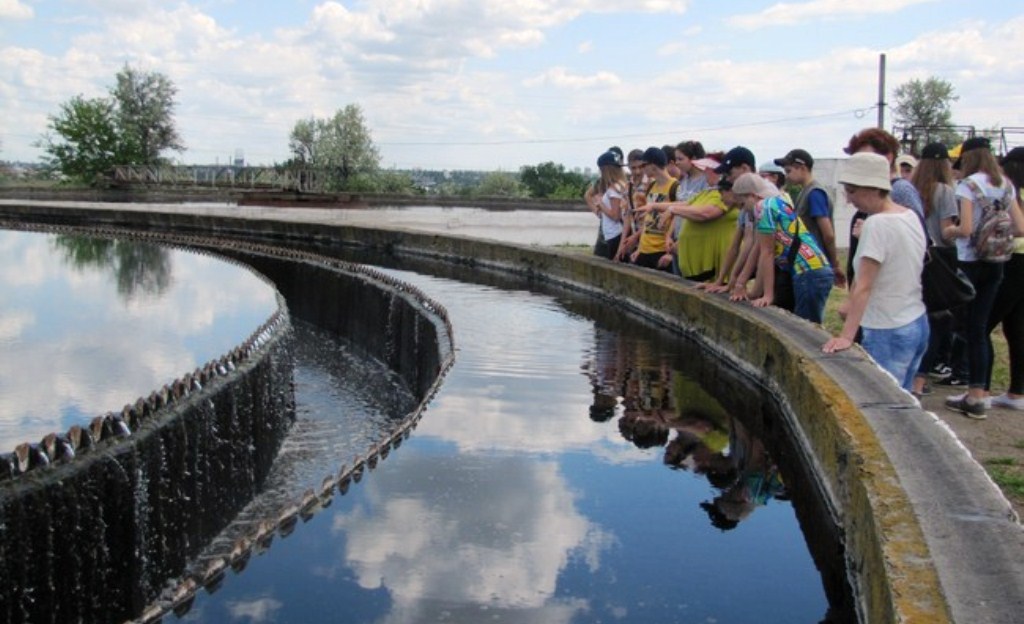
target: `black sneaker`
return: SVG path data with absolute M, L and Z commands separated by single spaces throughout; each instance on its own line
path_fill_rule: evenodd
M 955 375 L 951 374 L 936 381 L 936 385 L 946 386 L 951 387 L 959 387 L 967 385 L 967 381 L 963 380 Z
M 952 370 L 951 367 L 943 363 L 936 363 L 929 372 L 933 377 L 946 377 L 952 374 Z
M 972 401 L 965 395 L 961 396 L 949 397 L 945 400 L 946 407 L 954 411 L 960 412 L 970 419 L 983 420 L 987 418 L 985 405 L 984 401 Z

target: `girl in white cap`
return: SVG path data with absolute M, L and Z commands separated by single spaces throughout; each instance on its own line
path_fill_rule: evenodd
M 846 163 L 839 178 L 849 201 L 859 210 L 868 214 L 869 218 L 864 221 L 854 262 L 856 269 L 848 300 L 841 306 L 840 313 L 845 319 L 842 331 L 822 346 L 824 353 L 834 353 L 852 347 L 859 326 L 863 330 L 863 347 L 883 369 L 892 374 L 904 389 L 911 390 L 913 379 L 928 344 L 929 329 L 925 305 L 922 300 L 921 275 L 926 247 L 926 238 L 920 216 L 891 200 L 890 163 L 883 155 L 860 151 L 852 155 Z

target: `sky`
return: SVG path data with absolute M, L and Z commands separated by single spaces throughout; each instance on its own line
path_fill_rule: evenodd
M 1017 127 L 1008 135 L 1010 146 L 1024 142 L 1024 4 L 1016 0 L 794 0 L 790 2 L 739 0 L 440 0 L 278 1 L 0 0 L 0 160 L 37 162 L 44 153 L 34 145 L 47 131 L 48 117 L 73 96 L 104 97 L 124 65 L 168 76 L 177 88 L 175 119 L 187 150 L 164 154 L 183 164 L 226 163 L 239 152 L 250 165 L 269 165 L 289 159 L 288 136 L 298 119 L 329 117 L 349 103 L 359 106 L 386 168 L 513 170 L 551 160 L 571 168 L 595 168 L 596 158 L 612 144 L 627 150 L 697 139 L 710 150 L 746 145 L 762 162 L 800 146 L 819 158 L 838 157 L 852 133 L 878 122 L 880 55 L 886 54 L 886 102 L 900 83 L 936 76 L 952 83 L 959 98 L 952 106 L 954 123 L 980 128 Z M 885 127 L 892 129 L 892 113 L 886 108 Z

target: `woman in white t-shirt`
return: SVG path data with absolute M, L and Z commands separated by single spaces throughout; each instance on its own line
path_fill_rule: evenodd
M 821 347 L 828 354 L 851 348 L 859 326 L 863 331 L 862 346 L 883 369 L 891 373 L 902 387 L 910 391 L 915 373 L 927 348 L 929 331 L 926 309 L 923 303 L 920 278 L 926 246 L 926 237 L 918 215 L 890 199 L 889 161 L 883 156 L 861 151 L 849 157 L 839 178 L 850 203 L 871 217 L 864 221 L 854 262 L 856 270 L 848 301 L 839 309 L 845 320 L 841 333 Z
M 975 186 L 988 199 L 1004 201 L 1014 222 L 1015 233 L 1024 234 L 1024 220 L 1012 186 L 1002 173 L 986 137 L 974 137 L 964 142 L 958 164 L 962 178 L 956 192 L 960 205 L 959 223 L 945 227 L 943 233 L 946 239 L 956 239 L 957 253 L 960 268 L 965 272 L 975 288 L 975 297 L 968 305 L 964 322 L 967 345 L 968 373 L 968 391 L 964 394 L 947 398 L 946 406 L 974 419 L 985 419 L 989 399 L 987 387 L 992 361 L 992 345 L 988 327 L 988 322 L 1003 275 L 1005 261 L 980 258 L 971 241 L 971 235 L 980 224 L 982 213 L 980 196 L 976 196 Z

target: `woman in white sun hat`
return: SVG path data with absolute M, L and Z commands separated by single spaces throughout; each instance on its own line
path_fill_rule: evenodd
M 839 309 L 845 320 L 842 332 L 821 347 L 826 354 L 851 348 L 859 326 L 863 331 L 863 347 L 881 367 L 892 374 L 904 389 L 911 390 L 914 376 L 927 347 L 929 330 L 925 305 L 922 300 L 921 275 L 926 247 L 926 239 L 921 220 L 914 212 L 892 201 L 889 162 L 884 156 L 867 152 L 852 154 L 845 165 L 839 178 L 850 203 L 870 216 L 864 222 L 854 262 L 856 271 L 849 298 Z

